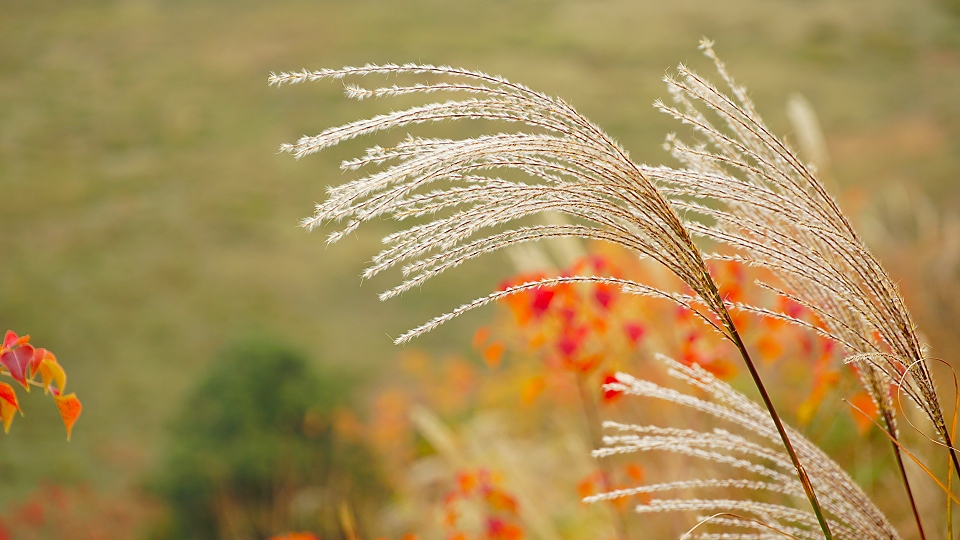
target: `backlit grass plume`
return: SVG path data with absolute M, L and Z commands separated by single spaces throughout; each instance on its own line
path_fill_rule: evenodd
M 811 512 L 785 506 L 782 502 L 756 502 L 803 496 L 805 491 L 793 473 L 791 460 L 779 445 L 780 439 L 768 413 L 728 385 L 697 365 L 686 366 L 666 357 L 658 356 L 673 378 L 699 391 L 701 397 L 621 373 L 616 375 L 616 381 L 603 385 L 606 390 L 667 402 L 696 412 L 699 418 L 709 417 L 727 424 L 735 431 L 719 428 L 703 431 L 648 425 L 637 425 L 605 422 L 609 434 L 603 439 L 606 446 L 593 452 L 598 457 L 627 453 L 671 452 L 710 464 L 733 475 L 679 480 L 611 491 L 586 498 L 589 503 L 644 494 L 662 496 L 694 488 L 706 498 L 656 498 L 636 507 L 639 513 L 694 511 L 708 516 L 719 513 L 728 514 L 722 518 L 704 519 L 704 527 L 689 537 L 702 539 L 719 538 L 730 539 L 783 538 L 812 539 L 821 538 L 817 517 Z M 853 540 L 889 540 L 899 538 L 898 533 L 843 469 L 798 432 L 789 429 L 790 438 L 807 470 L 829 520 L 831 530 L 835 537 Z M 734 499 L 722 495 L 731 491 L 743 494 Z
M 663 264 L 690 286 L 699 298 L 663 292 L 635 283 L 620 283 L 634 292 L 667 296 L 688 307 L 697 299 L 718 315 L 726 310 L 707 272 L 700 251 L 667 200 L 614 140 L 564 102 L 495 76 L 466 70 L 425 65 L 370 66 L 272 75 L 270 83 L 281 84 L 354 75 L 414 73 L 446 76 L 461 81 L 368 89 L 348 85 L 346 95 L 359 99 L 415 93 L 458 92 L 481 96 L 411 108 L 334 128 L 281 147 L 298 158 L 361 135 L 428 121 L 479 119 L 513 122 L 537 129 L 536 133 L 506 133 L 458 140 L 409 138 L 391 148 L 372 147 L 363 158 L 342 163 L 343 170 L 355 170 L 368 165 L 390 165 L 381 170 L 329 190 L 328 201 L 318 205 L 315 216 L 302 223 L 310 229 L 324 222 L 346 222 L 344 227 L 327 238 L 333 243 L 354 230 L 361 222 L 386 215 L 399 220 L 453 212 L 385 237 L 386 248 L 378 254 L 363 275 L 368 278 L 403 262 L 404 283 L 380 295 L 383 300 L 415 287 L 446 270 L 478 256 L 521 242 L 569 236 L 612 242 Z M 502 230 L 498 227 L 547 211 L 563 212 L 588 224 L 584 225 L 531 225 Z M 461 307 L 405 334 L 396 340 L 403 343 L 465 311 L 497 299 L 501 292 Z M 493 176 L 500 169 L 515 169 L 529 174 L 537 183 L 512 181 Z M 526 284 L 505 293 L 542 285 L 538 282 Z M 426 191 L 431 185 L 443 183 L 445 187 Z M 708 318 L 722 333 L 727 330 Z
M 705 144 L 690 146 L 671 136 L 668 140 L 673 155 L 684 164 L 684 169 L 641 167 L 645 174 L 661 183 L 675 207 L 705 217 L 707 221 L 685 220 L 689 231 L 741 251 L 737 256 L 708 255 L 712 258 L 730 258 L 771 270 L 785 286 L 761 284 L 811 309 L 822 322 L 818 326 L 755 306 L 737 306 L 749 311 L 782 318 L 806 326 L 842 345 L 848 353 L 848 361 L 857 363 L 862 382 L 879 408 L 887 431 L 894 439 L 898 436 L 890 388 L 897 387 L 924 411 L 948 449 L 952 442 L 926 357 L 911 316 L 895 284 L 868 249 L 810 167 L 766 127 L 742 87 L 738 87 L 706 41 L 702 47 L 734 94 L 733 99 L 681 64 L 677 77 L 665 78 L 677 107 L 670 107 L 658 102 L 655 106 L 692 127 Z M 893 446 L 907 492 L 911 489 L 903 471 L 899 448 Z M 960 464 L 952 448 L 948 450 L 956 472 L 960 475 Z M 696 105 L 701 104 L 720 122 L 716 125 Z
M 913 323 L 896 288 L 812 172 L 762 121 L 742 88 L 735 84 L 706 41 L 701 45 L 731 89 L 732 98 L 682 65 L 666 82 L 678 106 L 656 105 L 695 129 L 705 143 L 689 146 L 670 136 L 668 143 L 682 169 L 636 165 L 617 142 L 563 101 L 501 78 L 474 71 L 433 65 L 380 65 L 270 74 L 271 85 L 362 76 L 423 76 L 439 82 L 367 89 L 350 84 L 345 87 L 347 96 L 360 99 L 446 92 L 455 99 L 419 106 L 328 129 L 281 148 L 299 158 L 357 137 L 428 122 L 475 119 L 512 123 L 518 130 L 464 139 L 406 137 L 393 147 L 373 146 L 363 157 L 342 163 L 344 171 L 371 171 L 328 191 L 328 197 L 302 225 L 310 229 L 330 221 L 341 225 L 327 240 L 337 242 L 365 221 L 383 217 L 416 218 L 418 223 L 384 238 L 385 248 L 374 257 L 365 278 L 400 265 L 405 281 L 380 295 L 390 299 L 466 261 L 508 246 L 550 238 L 575 237 L 612 243 L 664 265 L 690 288 L 687 292 L 662 290 L 632 281 L 589 275 L 548 278 L 517 285 L 469 302 L 398 337 L 397 342 L 407 341 L 467 311 L 520 291 L 567 282 L 599 282 L 621 287 L 625 292 L 668 298 L 695 313 L 737 347 L 755 383 L 796 478 L 781 478 L 782 489 L 793 494 L 799 485 L 825 538 L 832 538 L 830 520 L 847 511 L 849 488 L 835 484 L 837 467 L 810 444 L 784 427 L 742 340 L 729 309 L 742 309 L 804 325 L 842 344 L 859 367 L 863 381 L 882 412 L 888 433 L 896 439 L 895 413 L 888 388 L 895 383 L 926 412 L 940 436 L 949 445 L 949 434 Z M 703 254 L 693 238 L 702 237 L 736 248 L 738 260 L 772 270 L 780 281 L 764 285 L 814 311 L 821 323 L 798 320 L 762 307 L 733 304 L 723 298 L 704 261 L 729 256 Z M 895 538 L 895 533 L 871 505 L 862 523 L 835 522 L 839 538 Z M 571 221 L 540 224 L 526 218 L 547 212 L 567 213 Z M 697 106 L 702 105 L 722 126 L 717 128 Z M 850 536 L 862 528 L 875 536 Z M 771 425 L 756 425 L 767 436 Z M 517 180 L 516 171 L 526 174 L 527 181 Z M 798 451 L 790 440 L 801 440 Z

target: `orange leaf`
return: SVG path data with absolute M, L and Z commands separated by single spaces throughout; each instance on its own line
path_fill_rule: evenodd
M 601 354 L 593 354 L 577 360 L 569 359 L 569 363 L 571 368 L 585 374 L 592 372 L 601 364 L 604 358 Z
M 862 436 L 869 429 L 872 423 L 871 419 L 877 417 L 878 410 L 872 398 L 865 392 L 860 392 L 852 397 L 849 401 L 853 405 L 870 416 L 866 417 L 862 414 L 854 412 L 852 417 L 857 426 L 858 431 Z
M 626 472 L 629 477 L 633 480 L 637 482 L 643 482 L 645 474 L 642 465 L 635 463 L 630 463 L 626 468 Z
M 500 520 L 491 520 L 491 522 L 488 526 L 487 537 L 491 539 L 500 540 L 520 540 L 523 536 L 523 530 L 519 527 L 513 524 L 503 522 Z
M 737 371 L 736 365 L 728 360 L 724 359 L 717 359 L 710 362 L 700 364 L 702 368 L 711 373 L 718 378 L 722 380 L 730 380 L 736 375 Z
M 810 423 L 818 408 L 823 396 L 816 395 L 812 395 L 799 405 L 797 412 L 797 421 L 802 426 L 806 426 Z M 865 420 L 864 421 L 869 425 L 869 421 Z
M 495 342 L 484 349 L 482 353 L 483 358 L 488 367 L 495 368 L 499 366 L 501 362 L 505 347 L 502 342 Z
M 476 330 L 472 338 L 472 344 L 475 349 L 479 349 L 490 337 L 490 333 L 489 328 L 485 326 L 482 326 Z
M 590 321 L 592 329 L 596 334 L 601 335 L 605 334 L 608 329 L 608 324 L 603 318 L 595 317 Z
M 72 429 L 74 424 L 82 412 L 82 406 L 80 402 L 73 393 L 64 396 L 58 395 L 54 395 L 54 399 L 66 428 L 68 441 L 70 440 Z
M 16 395 L 12 387 L 8 384 L 4 383 L 0 383 L 0 419 L 2 419 L 5 433 L 8 433 L 15 413 L 19 411 L 22 412 L 19 406 Z
M 19 411 L 20 409 L 17 398 L 15 392 L 12 387 L 8 384 L 4 383 L 0 383 L 0 400 L 4 401 L 8 403 L 14 407 Z
M 9 433 L 10 426 L 17 410 L 5 400 L 0 400 L 0 419 L 2 419 L 5 433 Z
M 619 511 L 623 511 L 626 508 L 629 501 L 627 497 L 619 497 L 608 500 L 610 501 L 607 502 Z
M 773 362 L 782 354 L 782 347 L 776 340 L 767 335 L 763 335 L 757 342 L 757 347 L 760 353 L 761 359 L 764 363 L 768 364 Z
M 488 504 L 495 510 L 507 512 L 513 514 L 517 514 L 517 503 L 514 498 L 500 490 L 496 489 L 491 489 L 485 496 Z
M 546 386 L 545 378 L 542 376 L 535 376 L 524 382 L 521 391 L 521 402 L 525 405 L 531 405 L 543 391 Z
M 56 393 L 62 395 L 66 382 L 66 374 L 51 353 L 50 357 L 46 357 L 40 362 L 39 369 L 45 393 L 49 392 L 51 383 L 55 383 Z
M 312 533 L 306 532 L 292 532 L 282 535 L 274 536 L 269 539 L 271 540 L 320 540 L 319 537 Z
M 479 485 L 478 479 L 476 475 L 470 472 L 460 472 L 457 476 L 457 482 L 459 491 L 464 494 L 468 494 Z
M 579 482 L 577 487 L 578 493 L 581 499 L 585 498 L 594 494 L 595 492 L 594 475 L 591 475 Z
M 444 512 L 444 517 L 443 522 L 445 527 L 450 528 L 455 527 L 459 516 L 458 512 L 454 508 L 450 508 Z

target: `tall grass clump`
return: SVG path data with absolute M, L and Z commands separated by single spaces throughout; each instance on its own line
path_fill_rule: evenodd
M 513 123 L 519 130 L 461 139 L 407 137 L 392 147 L 373 146 L 362 157 L 341 163 L 344 171 L 371 171 L 328 191 L 328 197 L 303 224 L 308 230 L 331 221 L 341 225 L 327 240 L 337 242 L 364 222 L 378 218 L 414 219 L 417 223 L 386 237 L 364 278 L 400 265 L 404 281 L 380 295 L 385 301 L 465 262 L 508 246 L 551 238 L 574 237 L 611 243 L 663 265 L 686 286 L 672 291 L 625 279 L 593 275 L 550 277 L 510 286 L 463 305 L 398 337 L 404 343 L 467 311 L 523 291 L 566 283 L 603 283 L 630 293 L 667 299 L 687 309 L 736 347 L 760 396 L 762 408 L 702 370 L 665 359 L 671 374 L 699 391 L 689 394 L 621 374 L 608 386 L 615 391 L 672 402 L 729 423 L 752 434 L 751 438 L 720 429 L 702 432 L 663 427 L 614 424 L 600 455 L 657 449 L 715 462 L 761 478 L 693 479 L 636 488 L 635 492 L 728 488 L 744 490 L 742 499 L 662 499 L 639 505 L 638 512 L 694 511 L 713 515 L 704 520 L 724 533 L 690 532 L 702 538 L 899 538 L 898 533 L 849 476 L 814 444 L 783 423 L 738 329 L 736 312 L 750 312 L 804 326 L 842 346 L 880 412 L 883 428 L 891 442 L 921 538 L 925 535 L 903 464 L 899 437 L 893 388 L 924 411 L 959 474 L 960 468 L 923 345 L 897 287 L 865 245 L 811 168 L 765 125 L 749 99 L 705 41 L 700 44 L 728 88 L 725 92 L 683 65 L 665 79 L 675 104 L 656 103 L 656 107 L 692 128 L 699 142 L 688 145 L 672 134 L 666 141 L 680 168 L 640 165 L 610 136 L 562 100 L 484 72 L 420 64 L 380 65 L 270 74 L 271 85 L 372 75 L 421 75 L 437 82 L 369 88 L 346 84 L 346 96 L 361 99 L 448 92 L 458 97 L 334 127 L 281 148 L 299 158 L 354 138 L 396 128 L 446 120 L 479 119 Z M 762 286 L 808 309 L 817 318 L 813 322 L 763 306 L 735 302 L 722 295 L 706 261 L 730 260 L 767 270 Z M 806 498 L 807 509 L 766 502 L 769 494 Z M 567 214 L 569 221 L 524 219 L 543 213 Z M 599 499 L 623 496 L 623 490 L 593 497 Z

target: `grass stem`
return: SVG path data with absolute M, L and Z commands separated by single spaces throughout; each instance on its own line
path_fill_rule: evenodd
M 893 452 L 897 462 L 898 470 L 906 492 L 917 527 L 920 539 L 926 540 L 926 538 L 922 523 L 909 480 L 906 473 L 899 446 L 891 441 Z M 884 420 L 887 431 L 891 437 L 896 438 L 896 430 L 893 423 L 893 419 L 884 413 Z M 952 502 L 948 500 L 948 504 L 952 504 Z
M 728 320 L 724 322 L 730 331 L 730 335 L 734 344 L 738 349 L 759 392 L 766 408 L 770 414 L 786 450 L 790 457 L 797 472 L 799 479 L 823 532 L 825 540 L 832 540 L 833 537 L 811 482 L 805 470 L 800 461 L 777 412 L 757 370 L 730 316 L 726 313 Z

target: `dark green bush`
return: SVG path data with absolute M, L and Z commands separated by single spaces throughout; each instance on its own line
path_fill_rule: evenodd
M 221 354 L 185 402 L 183 410 L 173 424 L 170 442 L 161 470 L 154 483 L 156 493 L 169 505 L 168 521 L 155 536 L 188 539 L 240 538 L 261 539 L 286 530 L 312 530 L 327 539 L 340 535 L 336 514 L 343 503 L 362 514 L 384 492 L 373 470 L 373 462 L 361 446 L 341 440 L 334 431 L 332 419 L 335 408 L 347 400 L 350 386 L 343 376 L 318 373 L 303 356 L 274 342 L 259 340 L 235 345 Z

